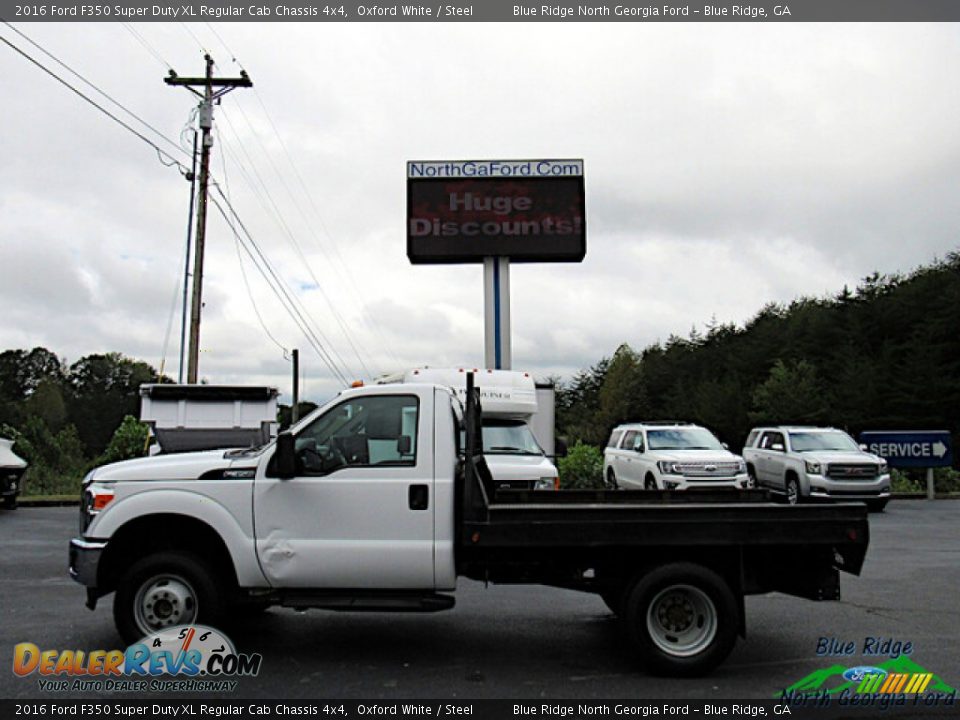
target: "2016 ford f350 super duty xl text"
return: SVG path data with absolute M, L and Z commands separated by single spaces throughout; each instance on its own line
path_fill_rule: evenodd
M 481 450 L 479 396 L 471 380 L 465 410 L 449 389 L 434 385 L 377 385 L 348 390 L 263 448 L 152 457 L 95 468 L 84 481 L 80 536 L 70 543 L 70 574 L 87 588 L 88 606 L 115 590 L 114 615 L 120 634 L 130 642 L 169 626 L 199 622 L 214 626 L 241 612 L 271 604 L 341 610 L 432 611 L 452 608 L 457 576 L 499 583 L 541 584 L 598 593 L 622 620 L 624 629 L 648 670 L 675 675 L 704 674 L 724 659 L 745 627 L 743 595 L 779 591 L 821 601 L 839 598 L 838 569 L 859 574 L 868 544 L 867 514 L 863 505 L 778 506 L 756 491 L 666 493 L 618 491 L 495 492 Z M 466 448 L 458 448 L 461 426 L 465 427 Z

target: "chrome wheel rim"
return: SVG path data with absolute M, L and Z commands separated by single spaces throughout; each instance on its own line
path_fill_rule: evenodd
M 192 623 L 196 620 L 198 611 L 196 592 L 190 583 L 180 575 L 164 574 L 150 578 L 142 584 L 135 599 L 135 618 L 138 626 L 145 635 L 167 627 Z
M 795 482 L 790 482 L 787 486 L 787 499 L 789 504 L 793 505 L 797 504 L 798 500 L 799 492 L 797 486 Z
M 672 585 L 660 591 L 649 604 L 646 616 L 647 631 L 654 645 L 663 652 L 675 657 L 689 657 L 706 650 L 716 637 L 718 626 L 717 611 L 711 598 L 700 589 L 690 585 Z

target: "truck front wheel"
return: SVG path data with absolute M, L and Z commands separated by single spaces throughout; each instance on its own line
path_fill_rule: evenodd
M 690 563 L 673 563 L 655 569 L 639 578 L 628 594 L 625 605 L 625 619 L 630 639 L 648 670 L 655 674 L 686 677 L 704 675 L 726 658 L 734 646 L 738 624 L 738 607 L 734 593 L 723 578 L 708 568 Z
M 148 556 L 133 564 L 124 575 L 116 590 L 113 608 L 116 627 L 125 641 L 131 643 L 160 630 L 173 626 L 200 623 L 211 625 L 222 619 L 223 603 L 215 581 L 216 576 L 201 558 L 191 554 L 176 552 L 160 552 Z

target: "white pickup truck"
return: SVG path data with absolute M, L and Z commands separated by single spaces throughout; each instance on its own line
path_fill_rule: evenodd
M 887 463 L 883 458 L 865 451 L 844 431 L 833 428 L 798 426 L 757 427 L 749 433 L 743 452 L 747 468 L 757 487 L 766 488 L 784 497 L 790 505 L 812 499 L 835 499 L 864 501 L 871 510 L 882 511 L 889 500 L 891 483 Z
M 704 674 L 724 659 L 745 629 L 744 594 L 778 591 L 816 600 L 839 599 L 839 571 L 860 573 L 870 534 L 863 505 L 791 506 L 768 503 L 762 493 L 747 491 L 661 494 L 625 491 L 495 492 L 484 455 L 480 403 L 470 375 L 465 408 L 448 388 L 427 384 L 374 385 L 347 390 L 264 447 L 240 451 L 212 451 L 138 459 L 97 468 L 84 479 L 79 536 L 70 542 L 70 575 L 87 588 L 87 606 L 113 591 L 116 627 L 128 643 L 168 628 L 195 623 L 217 626 L 238 614 L 272 604 L 301 609 L 434 611 L 452 608 L 458 576 L 495 583 L 550 585 L 597 594 L 622 618 L 624 633 L 650 671 L 676 675 Z

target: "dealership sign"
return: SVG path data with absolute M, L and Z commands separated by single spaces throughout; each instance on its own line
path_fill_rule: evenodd
M 484 161 L 412 161 L 407 163 L 407 251 L 411 263 L 458 263 L 479 262 L 488 257 L 507 257 L 516 262 L 580 262 L 585 254 L 585 221 L 583 160 L 488 160 Z
M 953 462 L 950 431 L 940 431 L 865 431 L 860 434 L 860 442 L 866 445 L 869 451 L 886 459 L 891 466 L 904 468 L 913 467 L 923 468 L 934 467 L 949 467 Z

